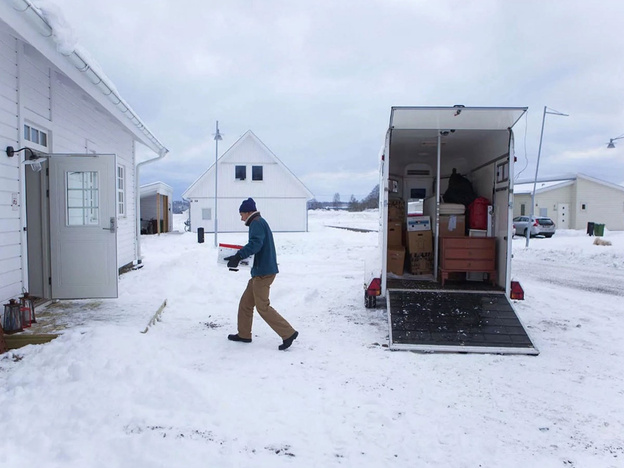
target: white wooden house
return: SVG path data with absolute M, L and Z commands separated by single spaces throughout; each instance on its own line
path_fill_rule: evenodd
M 554 220 L 558 229 L 566 229 L 585 230 L 588 222 L 604 224 L 608 230 L 617 231 L 624 230 L 624 186 L 618 185 L 604 181 L 582 174 L 577 174 L 572 176 L 538 180 L 536 186 L 534 215 L 539 216 L 548 216 Z M 531 202 L 534 182 L 525 181 L 514 184 L 514 217 L 531 214 Z
M 307 201 L 313 198 L 313 194 L 304 185 L 250 129 L 232 145 L 218 160 L 218 166 L 214 164 L 205 172 L 181 195 L 190 201 L 190 218 L 192 231 L 196 232 L 200 226 L 206 232 L 215 232 L 215 167 L 217 179 L 216 216 L 218 232 L 240 232 L 247 231 L 247 227 L 241 222 L 238 210 L 242 201 L 250 197 L 255 200 L 257 208 L 269 223 L 274 232 L 297 232 L 308 231 Z
M 140 208 L 141 230 L 141 234 L 158 234 L 166 232 L 171 232 L 173 229 L 173 223 L 172 208 L 173 188 L 161 181 L 140 186 Z
M 140 166 L 164 157 L 167 151 L 118 93 L 107 78 L 79 47 L 70 50 L 58 40 L 51 20 L 29 0 L 0 1 L 0 300 L 4 302 L 28 290 L 32 295 L 48 299 L 116 297 L 119 269 L 140 262 L 140 253 L 137 192 Z M 137 164 L 136 151 L 146 149 L 149 158 Z

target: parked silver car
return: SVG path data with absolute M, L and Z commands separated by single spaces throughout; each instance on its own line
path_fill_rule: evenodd
M 513 219 L 513 224 L 515 227 L 518 235 L 526 237 L 527 231 L 530 228 L 529 232 L 531 237 L 542 235 L 548 238 L 552 237 L 556 231 L 556 226 L 552 219 L 548 217 L 535 217 L 531 218 L 528 216 L 520 216 Z

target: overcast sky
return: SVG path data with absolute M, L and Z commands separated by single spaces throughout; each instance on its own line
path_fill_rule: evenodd
M 546 115 L 539 177 L 579 172 L 614 183 L 624 184 L 624 138 L 615 149 L 606 150 L 608 139 L 624 135 L 624 5 L 621 0 L 475 0 L 165 0 L 40 0 L 37 4 L 58 6 L 74 31 L 79 44 L 89 51 L 122 95 L 171 153 L 163 160 L 144 167 L 141 184 L 159 180 L 173 186 L 175 199 L 215 161 L 213 134 L 217 119 L 224 139 L 219 146 L 220 155 L 250 128 L 320 200 L 331 200 L 337 191 L 343 200 L 365 197 L 378 182 L 378 158 L 393 105 L 529 106 L 529 114 L 516 125 L 517 174 L 524 167 L 520 179 L 534 177 L 544 105 L 570 116 Z

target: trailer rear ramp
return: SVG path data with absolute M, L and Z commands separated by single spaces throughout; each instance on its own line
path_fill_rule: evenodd
M 429 352 L 451 352 L 538 355 L 539 351 L 535 347 L 515 312 L 506 294 L 502 291 L 485 291 L 451 290 L 446 289 L 387 289 L 387 298 L 390 344 L 390 349 Z

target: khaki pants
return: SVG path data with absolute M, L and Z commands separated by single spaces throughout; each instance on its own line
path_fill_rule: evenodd
M 250 279 L 245 290 L 240 299 L 238 314 L 238 335 L 242 338 L 252 338 L 251 334 L 253 319 L 253 310 L 255 306 L 259 314 L 262 318 L 283 340 L 293 335 L 295 331 L 291 325 L 274 309 L 270 305 L 269 295 L 270 291 L 270 287 L 277 275 L 273 275 L 257 276 Z

